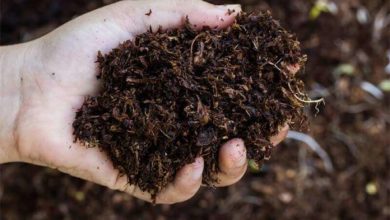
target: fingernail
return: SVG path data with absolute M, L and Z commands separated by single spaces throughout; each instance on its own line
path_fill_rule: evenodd
M 201 178 L 202 176 L 204 163 L 203 158 L 196 158 L 194 164 L 193 162 L 193 167 L 192 178 L 195 180 L 197 180 Z

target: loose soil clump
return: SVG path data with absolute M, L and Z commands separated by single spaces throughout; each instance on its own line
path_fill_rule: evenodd
M 128 177 L 129 183 L 138 185 L 140 189 L 151 193 L 153 198 L 173 180 L 177 171 L 185 165 L 194 161 L 196 157 L 203 156 L 205 163 L 203 178 L 204 184 L 211 185 L 218 181 L 215 174 L 219 171 L 218 162 L 218 150 L 223 143 L 232 138 L 241 138 L 245 141 L 248 157 L 259 163 L 270 157 L 271 149 L 270 137 L 278 133 L 278 130 L 286 124 L 299 128 L 306 120 L 303 109 L 307 97 L 304 93 L 304 84 L 290 71 L 292 66 L 302 66 L 305 61 L 298 42 L 272 18 L 269 12 L 258 12 L 238 15 L 234 24 L 223 30 L 217 30 L 213 27 L 206 27 L 196 31 L 188 21 L 182 29 L 144 33 L 131 41 L 126 41 L 106 55 L 98 54 L 98 62 L 100 70 L 98 77 L 104 83 L 100 95 L 86 98 L 73 123 L 75 139 L 90 147 L 98 147 L 110 157 L 115 167 Z

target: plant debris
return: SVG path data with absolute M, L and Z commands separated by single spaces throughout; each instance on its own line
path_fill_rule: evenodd
M 287 123 L 292 127 L 299 128 L 307 121 L 303 111 L 304 103 L 300 100 L 308 100 L 303 83 L 289 70 L 292 65 L 302 66 L 307 58 L 301 53 L 299 42 L 273 19 L 269 12 L 255 12 L 250 14 L 242 13 L 238 15 L 234 24 L 223 30 L 216 30 L 206 26 L 201 30 L 194 30 L 188 20 L 182 29 L 144 33 L 136 37 L 134 41 L 126 41 L 106 55 L 98 54 L 99 72 L 98 77 L 103 83 L 103 89 L 99 95 L 86 98 L 73 123 L 75 139 L 90 147 L 98 147 L 109 155 L 115 167 L 128 176 L 129 183 L 138 185 L 140 189 L 149 192 L 153 198 L 169 183 L 173 181 L 177 171 L 185 165 L 194 162 L 196 157 L 203 156 L 205 163 L 203 182 L 208 185 L 213 185 L 218 181 L 215 174 L 219 171 L 218 162 L 218 151 L 220 146 L 229 139 L 238 137 L 244 139 L 247 149 L 247 157 L 259 164 L 270 157 L 272 145 L 269 140 Z

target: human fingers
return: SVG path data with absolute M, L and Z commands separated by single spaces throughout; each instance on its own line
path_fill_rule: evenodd
M 215 28 L 223 28 L 228 26 L 234 21 L 235 17 L 241 10 L 240 5 L 215 5 L 199 0 L 168 0 L 154 1 L 148 0 L 146 1 L 122 1 L 102 8 L 102 10 L 111 11 L 119 24 L 133 34 L 139 34 L 148 31 L 149 29 L 156 30 L 159 28 L 165 29 L 176 28 L 182 26 L 187 18 L 189 19 L 190 23 L 197 27 L 208 26 Z
M 219 163 L 220 171 L 217 175 L 218 182 L 214 185 L 218 187 L 227 186 L 233 184 L 240 180 L 245 173 L 247 168 L 246 148 L 242 139 L 235 138 L 230 140 L 223 144 L 219 151 Z
M 193 196 L 197 192 L 200 187 L 202 180 L 202 176 L 204 164 L 203 158 L 198 157 L 192 164 L 185 165 L 177 174 L 174 181 L 167 186 L 164 190 L 157 194 L 155 201 L 154 202 L 150 194 L 150 193 L 143 191 L 137 186 L 128 184 L 126 176 L 120 176 L 113 182 L 109 188 L 120 190 L 125 192 L 138 198 L 146 201 L 153 202 L 160 204 L 171 204 L 187 200 Z

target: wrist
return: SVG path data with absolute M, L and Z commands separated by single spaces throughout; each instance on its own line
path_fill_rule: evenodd
M 26 74 L 28 60 L 30 60 L 31 49 L 34 42 L 27 43 L 9 46 L 4 46 L 0 47 L 0 126 L 0 164 L 9 162 L 20 161 L 22 160 L 18 148 L 18 119 L 20 112 L 20 108 L 22 104 L 22 99 L 23 75 Z

